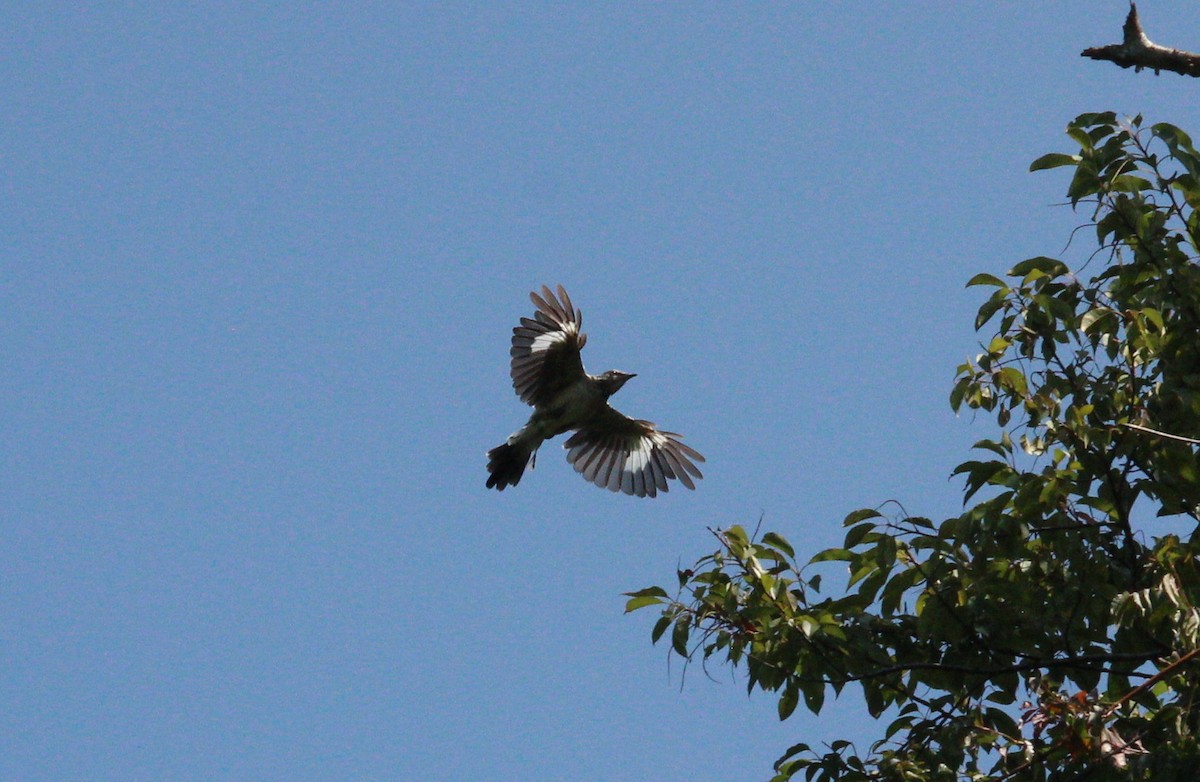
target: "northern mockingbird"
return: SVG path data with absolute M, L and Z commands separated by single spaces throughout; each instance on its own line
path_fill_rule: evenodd
M 562 285 L 557 286 L 557 296 L 546 286 L 529 296 L 537 308 L 532 319 L 523 317 L 513 330 L 510 373 L 519 398 L 535 408 L 527 424 L 489 452 L 487 487 L 502 491 L 506 486 L 518 484 L 527 465 L 534 462 L 537 449 L 544 441 L 571 430 L 575 433 L 564 442 L 568 460 L 585 479 L 600 487 L 642 497 L 655 497 L 658 491 L 668 492 L 668 480 L 676 479 L 689 489 L 695 489 L 693 479 L 703 477 L 693 461 L 703 462 L 705 457 L 679 440 L 680 435 L 656 429 L 652 422 L 629 418 L 608 405 L 608 399 L 635 375 L 613 369 L 596 376 L 586 374 L 579 354 L 587 339 L 581 331 L 581 312 L 574 307 Z

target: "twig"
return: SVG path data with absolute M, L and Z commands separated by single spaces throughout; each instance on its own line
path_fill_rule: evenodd
M 1113 62 L 1122 68 L 1134 67 L 1136 72 L 1149 67 L 1158 75 L 1161 71 L 1166 70 L 1193 77 L 1200 77 L 1200 55 L 1152 43 L 1144 32 L 1139 19 L 1135 3 L 1130 2 L 1130 10 L 1123 27 L 1123 43 L 1085 49 L 1080 56 Z
M 1178 668 L 1200 654 L 1200 649 L 1193 649 L 1163 669 L 1146 681 L 1131 690 L 1108 707 L 1105 711 L 1105 717 L 1110 716 L 1124 703 L 1135 697 L 1171 674 Z
M 1121 426 L 1173 440 L 1190 444 L 1200 445 L 1200 439 L 1191 438 L 1179 435 L 1164 432 L 1140 425 L 1129 423 L 1122 423 Z
M 1000 666 L 988 667 L 917 661 L 887 666 L 859 674 L 847 674 L 843 681 L 850 682 L 881 677 L 896 673 L 920 670 L 946 671 L 991 676 L 1007 673 L 1017 673 L 1035 671 L 1045 668 L 1089 669 L 1093 663 L 1128 661 L 1148 661 L 1159 656 L 1154 652 L 1131 652 L 1121 653 L 1115 652 L 1106 654 L 1090 654 L 1061 658 L 1042 658 L 1026 657 L 1024 662 Z

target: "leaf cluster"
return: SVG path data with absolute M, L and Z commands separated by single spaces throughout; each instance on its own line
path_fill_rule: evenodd
M 783 720 L 802 702 L 814 714 L 848 685 L 859 688 L 870 716 L 882 720 L 879 740 L 862 749 L 840 740 L 820 750 L 798 742 L 777 761 L 775 782 L 802 776 L 805 780 L 1112 779 L 1192 779 L 1200 750 L 1200 541 L 1195 525 L 1200 518 L 1200 265 L 1200 156 L 1183 130 L 1104 114 L 1081 115 L 1066 130 L 1078 152 L 1043 156 L 1031 169 L 1071 168 L 1068 196 L 1074 209 L 1088 209 L 1096 247 L 1074 271 L 1062 260 L 1041 256 L 1017 263 L 1003 278 L 980 273 L 967 284 L 993 289 L 977 313 L 976 327 L 989 333 L 978 354 L 960 366 L 949 400 L 953 408 L 994 416 L 998 433 L 975 444 L 979 455 L 953 470 L 964 480 L 964 511 L 941 522 L 868 508 L 847 515 L 844 545 L 816 553 L 801 565 L 786 538 L 773 532 L 756 539 L 740 527 L 714 531 L 720 548 L 679 573 L 673 594 L 658 586 L 631 593 L 627 609 L 660 608 L 652 639 L 669 637 L 672 655 L 744 668 L 748 688 L 774 693 Z M 821 577 L 831 564 L 845 568 L 846 584 L 833 596 L 821 596 Z M 1182 518 L 1190 534 L 1155 534 L 1155 515 Z

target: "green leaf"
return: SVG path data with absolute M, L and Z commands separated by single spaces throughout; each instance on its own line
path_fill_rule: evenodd
M 1010 454 L 1011 448 L 991 440 L 984 439 L 978 441 L 973 444 L 972 448 L 982 450 L 986 450 L 995 453 L 1003 458 L 1007 458 Z
M 805 743 L 798 743 L 789 747 L 780 757 L 776 762 L 776 769 L 782 763 L 802 753 L 810 752 L 810 746 Z
M 806 706 L 812 714 L 819 714 L 824 702 L 825 694 L 825 684 L 821 681 L 811 681 L 803 683 L 803 690 Z
M 1077 167 L 1073 178 L 1068 188 L 1067 194 L 1073 206 L 1081 200 L 1087 197 L 1098 193 L 1102 186 L 1095 164 L 1084 159 Z
M 879 572 L 879 564 L 873 560 L 865 560 L 860 558 L 854 562 L 853 568 L 846 586 L 851 587 L 865 578 Z
M 1012 344 L 1010 340 L 997 334 L 989 343 L 986 349 L 988 353 L 994 356 L 1002 356 Z
M 675 620 L 672 635 L 672 647 L 676 654 L 682 657 L 688 657 L 687 643 L 689 638 L 690 629 L 690 625 L 686 617 L 682 616 Z
M 907 730 L 911 728 L 913 724 L 913 717 L 906 715 L 897 718 L 890 723 L 885 733 L 885 739 L 889 739 L 901 730 Z
M 843 544 L 845 549 L 851 549 L 860 544 L 867 535 L 876 529 L 874 523 L 863 523 L 848 530 Z
M 923 579 L 921 572 L 915 569 L 908 569 L 891 578 L 884 587 L 880 596 L 881 608 L 885 616 L 889 616 L 897 612 L 905 593 Z
M 1149 191 L 1154 189 L 1153 185 L 1147 180 L 1143 178 L 1130 175 L 1114 177 L 1109 183 L 1109 189 L 1113 191 L 1126 192 L 1136 192 Z
M 795 680 L 791 678 L 788 682 L 780 696 L 777 706 L 778 715 L 780 721 L 786 720 L 794 711 L 798 703 L 799 697 L 798 687 Z
M 965 394 L 972 384 L 971 377 L 961 377 L 954 385 L 950 397 L 950 405 L 952 410 L 957 413 L 961 406 Z
M 652 644 L 657 644 L 667 628 L 671 625 L 672 619 L 670 616 L 664 615 L 658 619 L 651 633 Z
M 749 545 L 749 538 L 744 528 L 740 525 L 733 525 L 723 531 L 724 538 L 728 541 L 731 546 L 731 550 L 735 552 Z
M 777 533 L 773 532 L 767 532 L 762 539 L 762 543 L 773 548 L 794 559 L 795 555 L 794 550 L 787 540 Z
M 1038 158 L 1032 162 L 1029 168 L 1029 172 L 1034 172 L 1064 166 L 1077 164 L 1081 159 L 1079 155 L 1072 155 L 1060 153 L 1049 153 Z
M 1009 276 L 1018 277 L 1025 277 L 1033 271 L 1039 271 L 1050 277 L 1055 277 L 1065 274 L 1069 271 L 1067 266 L 1060 260 L 1043 256 L 1029 258 L 1015 265 L 1009 272 Z
M 1006 688 L 1002 688 L 989 693 L 986 698 L 987 701 L 1005 705 L 1011 704 L 1016 700 L 1014 692 Z M 1015 689 L 1016 683 L 1014 679 L 1013 688 Z
M 1140 314 L 1154 325 L 1159 333 L 1165 332 L 1165 322 L 1162 313 L 1153 308 L 1147 307 L 1141 310 Z
M 653 605 L 660 605 L 666 601 L 665 594 L 661 596 L 650 594 L 638 594 L 626 602 L 625 609 L 625 613 L 629 613 L 638 609 Z
M 812 564 L 829 561 L 850 561 L 855 556 L 851 552 L 843 548 L 831 548 L 819 552 L 809 560 L 809 564 Z
M 1004 306 L 1006 302 L 1006 293 L 1007 289 L 997 290 L 997 292 L 980 306 L 975 321 L 975 329 L 979 329 L 990 320 L 992 316 Z
M 865 508 L 854 511 L 846 516 L 843 522 L 843 527 L 851 526 L 865 520 L 873 518 L 879 518 L 883 515 L 877 510 L 869 508 Z
M 999 482 L 992 480 L 1001 473 L 1011 473 L 1010 469 L 1006 463 L 993 460 L 988 462 L 972 461 L 965 462 L 956 467 L 952 475 L 967 474 L 967 487 L 964 497 L 964 501 L 968 500 L 984 485 Z
M 1153 133 L 1164 141 L 1173 156 L 1193 176 L 1200 176 L 1200 160 L 1189 136 L 1182 130 L 1172 125 L 1165 123 L 1159 123 L 1152 127 Z
M 988 707 L 985 711 L 988 723 L 997 731 L 1009 737 L 1020 737 L 1020 729 L 1011 715 L 1001 709 L 993 707 Z
M 1092 139 L 1088 133 L 1079 126 L 1074 123 L 1067 128 L 1067 135 L 1073 140 L 1080 145 L 1081 149 L 1085 151 L 1090 151 L 1093 147 Z
M 851 587 L 861 574 L 866 576 L 859 585 L 858 594 L 868 604 L 874 602 L 881 588 L 884 584 L 889 574 L 890 566 L 880 568 L 877 564 L 869 568 L 865 566 L 855 574 L 847 584 Z
M 666 599 L 670 596 L 668 594 L 663 588 L 656 586 L 653 586 L 633 592 L 623 593 L 629 597 L 635 597 L 652 596 Z
M 873 683 L 869 686 L 864 681 L 863 693 L 869 714 L 874 718 L 878 718 L 883 712 L 886 706 L 881 687 Z
M 991 274 L 985 273 L 979 273 L 974 276 L 967 282 L 965 287 L 969 287 L 983 285 L 1005 288 L 1006 284 L 999 278 Z
M 1081 331 L 1089 332 L 1095 324 L 1106 318 L 1116 317 L 1117 313 L 1109 307 L 1096 307 L 1084 313 L 1080 318 L 1079 327 Z
M 1115 112 L 1109 111 L 1104 112 L 1095 112 L 1081 113 L 1069 124 L 1068 128 L 1082 128 L 1100 125 L 1111 126 L 1117 122 Z
M 1027 395 L 1028 391 L 1027 381 L 1023 372 L 1015 366 L 1010 366 L 1002 369 L 999 373 L 1000 384 L 1004 387 L 1009 388 L 1015 393 L 1021 396 Z

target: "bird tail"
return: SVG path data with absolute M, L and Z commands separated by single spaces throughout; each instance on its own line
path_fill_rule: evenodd
M 487 455 L 489 459 L 488 466 L 489 477 L 486 484 L 487 488 L 495 488 L 500 492 L 509 485 L 514 486 L 518 484 L 527 466 L 535 456 L 537 445 L 530 443 L 521 436 L 525 430 L 523 429 L 509 438 L 507 442 L 488 451 Z

